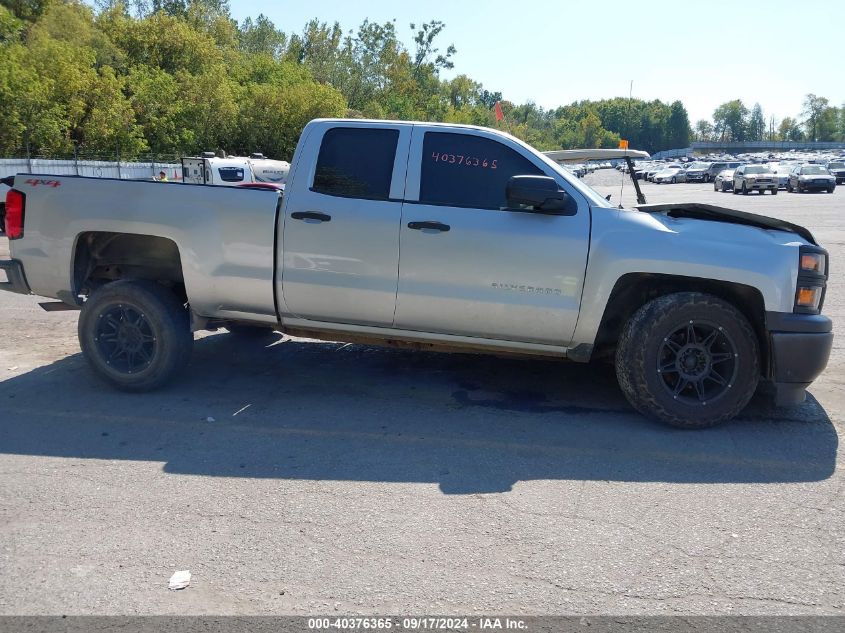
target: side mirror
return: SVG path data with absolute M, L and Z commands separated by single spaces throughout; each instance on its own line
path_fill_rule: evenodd
M 567 193 L 559 188 L 556 181 L 552 177 L 533 175 L 518 175 L 510 178 L 506 186 L 506 197 L 509 207 L 515 208 L 521 205 L 529 207 L 538 212 L 556 215 L 574 215 L 577 207 Z

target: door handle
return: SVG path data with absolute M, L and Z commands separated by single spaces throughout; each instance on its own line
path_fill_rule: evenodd
M 450 230 L 450 225 L 435 221 L 416 221 L 414 222 L 409 222 L 407 226 L 411 229 L 416 230 L 446 232 Z
M 292 219 L 303 220 L 307 221 L 310 220 L 320 222 L 328 222 L 331 220 L 331 216 L 327 214 L 319 212 L 294 212 L 290 214 Z

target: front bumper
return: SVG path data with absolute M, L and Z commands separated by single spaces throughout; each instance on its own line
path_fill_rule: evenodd
M 768 377 L 774 384 L 776 391 L 775 400 L 778 405 L 798 404 L 804 401 L 806 394 L 805 390 L 821 373 L 827 365 L 832 348 L 833 336 L 831 319 L 822 315 L 814 315 L 776 312 L 766 312 L 766 322 L 770 352 Z
M 776 190 L 778 187 L 778 182 L 775 180 L 765 182 L 753 181 L 746 181 L 746 186 L 749 191 L 772 190 Z
M 825 180 L 812 180 L 808 181 L 799 181 L 798 185 L 801 189 L 808 190 L 827 190 L 828 188 L 835 187 L 835 181 Z
M 4 290 L 21 294 L 31 294 L 31 290 L 27 282 L 21 262 L 17 260 L 12 259 L 10 260 L 0 260 L 0 270 L 5 272 L 7 281 L 0 281 L 0 290 Z

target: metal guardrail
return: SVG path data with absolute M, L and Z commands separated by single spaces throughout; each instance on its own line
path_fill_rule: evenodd
M 735 142 L 731 141 L 717 142 L 711 142 L 697 141 L 692 143 L 692 149 L 696 151 L 719 150 L 745 151 L 766 150 L 814 150 L 845 149 L 845 142 L 841 141 L 835 142 L 777 141 L 753 141 Z

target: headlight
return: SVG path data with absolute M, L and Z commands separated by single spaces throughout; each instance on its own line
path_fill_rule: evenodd
M 800 272 L 806 272 L 815 273 L 823 275 L 826 273 L 826 258 L 822 253 L 812 252 L 802 252 L 800 260 Z

